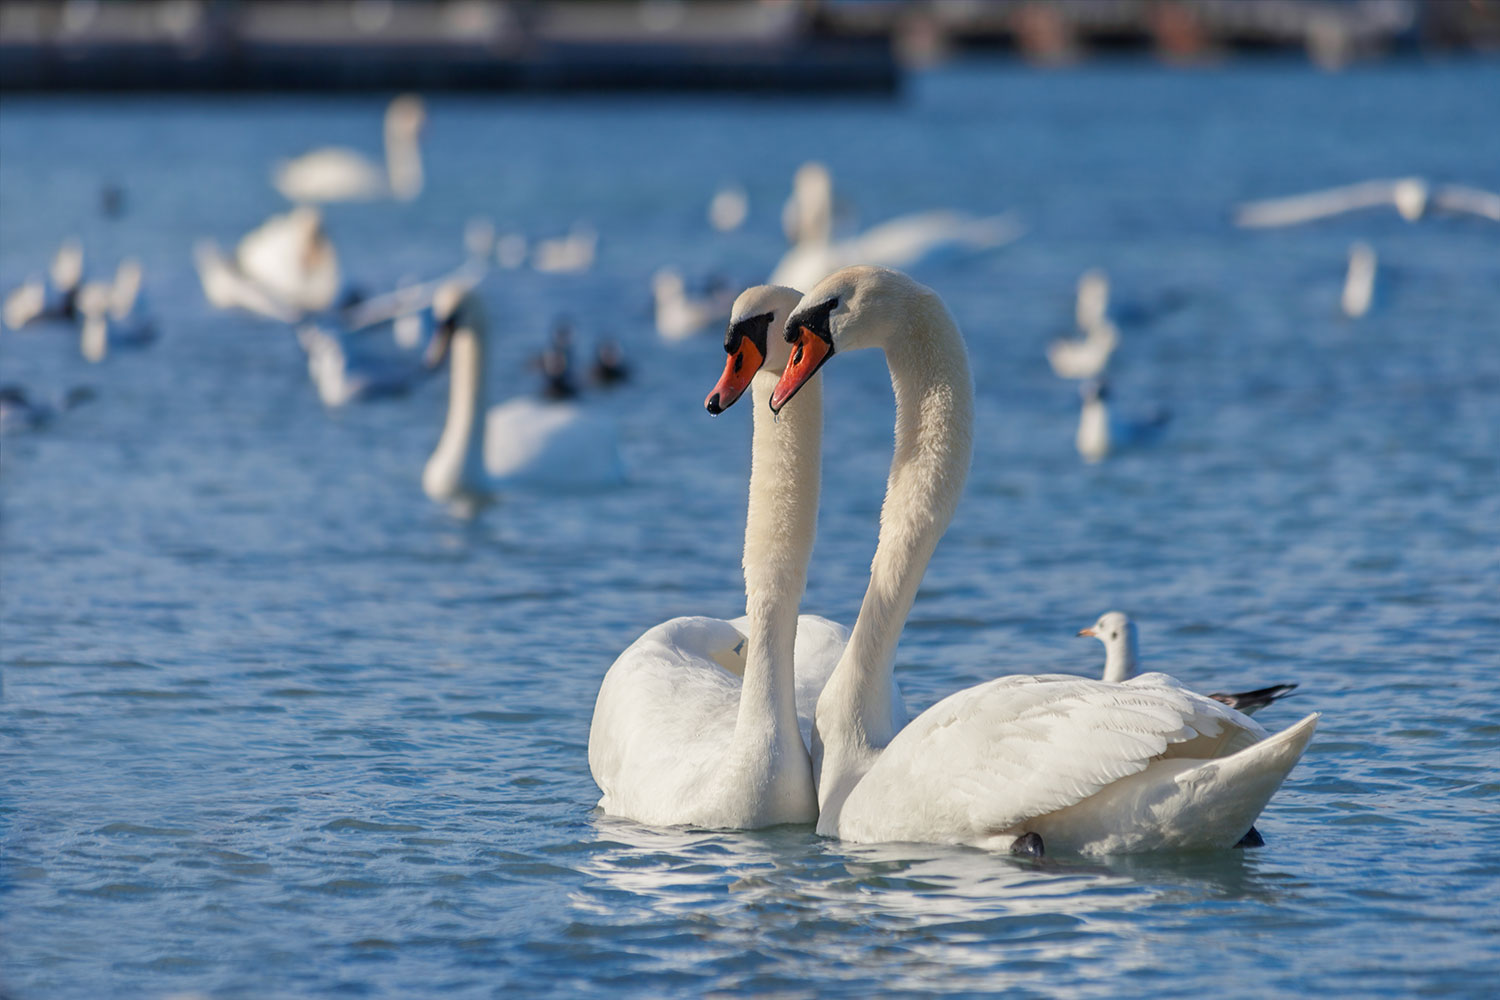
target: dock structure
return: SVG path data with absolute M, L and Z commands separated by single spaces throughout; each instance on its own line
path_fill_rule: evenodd
M 0 6 L 0 92 L 75 91 L 87 92 L 424 90 L 503 91 L 654 90 L 894 94 L 901 77 L 889 36 L 839 37 L 815 31 L 815 3 L 655 0 L 405 0 L 348 0 L 301 4 L 279 0 L 170 0 L 105 3 L 9 0 Z
M 6 0 L 0 4 L 0 92 L 73 91 L 517 90 L 522 91 L 653 90 L 892 94 L 898 90 L 903 66 L 932 64 L 956 52 L 978 49 L 1012 53 L 1034 63 L 1059 64 L 1115 53 L 1146 53 L 1170 62 L 1194 62 L 1247 53 L 1302 53 L 1329 70 L 1396 52 L 1464 49 L 1500 52 L 1500 0 L 876 0 L 330 0 L 316 3 L 279 0 Z

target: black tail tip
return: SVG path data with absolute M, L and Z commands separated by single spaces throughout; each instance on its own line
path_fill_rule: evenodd
M 1018 837 L 1012 844 L 1010 848 L 1010 855 L 1038 858 L 1044 857 L 1045 853 L 1043 840 L 1037 833 L 1027 832 Z
M 1234 848 L 1241 849 L 1259 848 L 1265 845 L 1264 839 L 1257 829 L 1252 826 L 1249 830 L 1234 846 Z

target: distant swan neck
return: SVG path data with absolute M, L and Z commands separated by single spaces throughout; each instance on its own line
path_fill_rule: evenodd
M 752 380 L 753 437 L 750 482 L 743 561 L 749 634 L 736 740 L 763 745 L 769 739 L 791 752 L 802 753 L 796 714 L 793 661 L 798 613 L 815 536 L 820 486 L 822 419 L 821 377 L 813 378 L 779 416 L 771 413 L 768 403 L 779 374 L 762 370 Z
M 424 183 L 424 176 L 419 144 L 414 132 L 387 125 L 385 140 L 388 180 L 392 192 L 398 199 L 407 200 L 414 198 L 420 193 Z
M 483 335 L 478 329 L 466 326 L 455 331 L 449 350 L 450 380 L 449 404 L 444 428 L 438 444 L 424 470 L 423 485 L 429 496 L 438 500 L 452 500 L 467 491 L 481 492 L 484 478 L 482 421 L 485 415 L 487 397 Z
M 897 414 L 894 452 L 870 580 L 851 639 L 816 708 L 820 754 L 819 807 L 837 813 L 849 791 L 895 733 L 888 731 L 896 646 L 928 563 L 954 513 L 968 473 L 972 449 L 973 389 L 965 345 L 942 300 L 929 293 L 912 304 L 908 327 L 896 331 L 885 346 L 894 389 Z

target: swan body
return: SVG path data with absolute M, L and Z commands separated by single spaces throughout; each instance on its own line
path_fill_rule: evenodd
M 1091 464 L 1124 450 L 1148 445 L 1159 437 L 1171 417 L 1166 411 L 1158 411 L 1148 418 L 1140 420 L 1127 420 L 1114 413 L 1109 404 L 1107 384 L 1101 380 L 1089 380 L 1079 388 L 1082 401 L 1079 423 L 1075 435 L 1075 445 L 1081 457 Z
M 241 239 L 235 251 L 235 264 L 239 272 L 282 304 L 300 313 L 321 312 L 334 306 L 342 290 L 341 275 L 337 252 L 323 227 L 321 214 L 316 208 L 303 206 L 268 219 Z
M 1391 180 L 1374 180 L 1293 196 L 1245 203 L 1237 207 L 1234 220 L 1242 227 L 1263 228 L 1301 224 L 1372 207 L 1392 206 L 1408 222 L 1417 222 L 1435 211 L 1453 214 L 1468 214 L 1500 222 L 1500 195 L 1461 185 L 1433 185 L 1418 176 Z
M 102 361 L 111 349 L 134 349 L 144 347 L 154 342 L 157 336 L 156 324 L 147 313 L 142 292 L 143 268 L 136 258 L 127 258 L 119 265 L 113 284 L 87 283 L 79 292 L 78 309 L 83 318 L 80 334 L 80 350 L 85 359 L 92 362 Z
M 957 507 L 972 450 L 973 388 L 963 339 L 939 296 L 897 271 L 854 266 L 829 276 L 806 294 L 785 326 L 794 354 L 771 397 L 772 410 L 783 408 L 828 359 L 848 350 L 877 346 L 885 351 L 897 403 L 896 443 L 870 582 L 848 644 L 819 699 L 815 714 L 814 765 L 818 777 L 819 833 L 859 842 L 922 841 L 1007 848 L 1024 835 L 1037 834 L 1054 850 L 1091 853 L 1230 847 L 1239 841 L 1304 750 L 1316 725 L 1316 714 L 1270 739 L 1256 722 L 1157 673 L 1119 684 L 1062 676 L 1005 676 L 948 696 L 896 733 L 880 729 L 878 707 L 891 683 L 896 645 L 929 559 Z
M 428 377 L 434 370 L 417 357 L 380 357 L 360 352 L 351 344 L 348 336 L 317 324 L 308 324 L 298 329 L 298 341 L 307 354 L 309 375 L 322 403 L 332 409 L 354 402 L 405 395 Z
M 1359 318 L 1367 314 L 1373 304 L 1378 264 L 1375 251 L 1367 243 L 1357 242 L 1350 247 L 1348 267 L 1341 297 L 1341 308 L 1345 315 L 1352 319 Z
M 436 364 L 445 354 L 449 356 L 450 382 L 448 413 L 439 442 L 423 470 L 423 489 L 432 500 L 451 504 L 459 513 L 471 513 L 505 487 L 520 485 L 551 487 L 608 486 L 624 481 L 625 472 L 618 446 L 618 433 L 612 420 L 575 404 L 518 400 L 487 410 L 487 377 L 485 371 L 485 321 L 477 299 L 463 281 L 450 281 L 437 291 L 432 304 L 438 330 L 427 352 L 428 364 Z
M 286 304 L 241 271 L 237 264 L 212 240 L 201 240 L 194 247 L 194 262 L 206 300 L 215 308 L 226 310 L 242 310 L 256 315 L 286 323 L 295 323 L 300 317 L 299 311 Z
M 743 633 L 729 622 L 706 618 L 673 619 L 648 631 L 613 662 L 601 685 L 590 730 L 589 761 L 604 812 L 652 824 L 741 829 L 816 820 L 817 802 L 809 753 L 797 718 L 797 675 L 820 675 L 802 688 L 817 689 L 843 648 L 844 633 L 830 623 L 797 618 L 816 526 L 822 413 L 818 384 L 807 401 L 775 422 L 756 409 L 744 555 L 747 611 Z M 764 286 L 742 293 L 732 313 L 728 344 L 732 355 L 725 377 L 709 400 L 710 413 L 753 380 L 753 394 L 768 399 L 777 375 L 759 369 L 770 323 L 786 316 L 798 295 L 792 290 Z M 735 355 L 736 339 L 753 343 L 759 338 L 755 354 Z M 817 641 L 817 656 L 804 643 Z
M 689 297 L 682 274 L 671 267 L 656 271 L 652 282 L 657 333 L 664 339 L 671 341 L 686 339 L 728 317 L 734 301 L 733 294 L 727 290 L 711 292 L 701 297 Z
M 1139 667 L 1139 642 L 1137 625 L 1124 612 L 1112 611 L 1104 614 L 1091 626 L 1079 631 L 1077 635 L 1097 638 L 1106 648 L 1106 660 L 1102 680 L 1108 683 L 1121 683 L 1137 675 Z M 1207 696 L 1248 716 L 1258 710 L 1290 694 L 1299 686 L 1295 682 L 1250 691 L 1212 693 Z
M 318 149 L 291 160 L 278 163 L 273 170 L 273 184 L 283 196 L 296 203 L 314 203 L 369 200 L 387 198 L 410 200 L 420 194 L 423 184 L 423 172 L 418 139 L 425 120 L 425 112 L 421 100 L 408 94 L 391 101 L 385 116 L 386 163 L 382 166 L 353 150 L 335 147 Z
M 33 277 L 9 293 L 0 309 L 0 319 L 13 330 L 19 330 L 33 323 L 57 320 L 72 320 L 77 314 L 77 298 L 84 274 L 84 253 L 81 242 L 69 238 L 57 251 L 45 277 Z
M 906 268 L 930 264 L 945 256 L 975 254 L 1000 247 L 1017 239 L 1022 230 L 1010 215 L 976 218 L 947 210 L 936 210 L 901 217 L 877 225 L 857 235 L 837 240 L 805 238 L 792 247 L 780 260 L 769 279 L 771 283 L 809 287 L 826 275 L 840 268 L 860 263 Z

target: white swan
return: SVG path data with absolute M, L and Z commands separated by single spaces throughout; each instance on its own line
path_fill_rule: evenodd
M 90 362 L 102 362 L 112 348 L 141 348 L 153 343 L 157 336 L 156 324 L 147 311 L 142 290 L 144 272 L 138 258 L 126 258 L 119 264 L 113 284 L 91 282 L 83 286 L 78 295 L 78 310 L 83 319 L 80 334 L 80 347 L 83 357 Z
M 242 310 L 266 318 L 286 323 L 295 323 L 300 317 L 299 311 L 287 305 L 242 272 L 237 265 L 213 240 L 203 239 L 194 245 L 194 262 L 206 300 L 218 310 Z
M 531 252 L 532 265 L 535 270 L 544 273 L 583 273 L 592 268 L 596 256 L 598 241 L 597 231 L 591 226 L 581 223 L 576 225 L 565 235 L 536 241 Z
M 273 168 L 273 184 L 283 196 L 294 202 L 307 203 L 365 200 L 393 197 L 399 200 L 410 200 L 420 194 L 423 184 L 423 171 L 418 139 L 425 121 L 425 110 L 420 99 L 412 95 L 403 95 L 393 100 L 386 110 L 384 127 L 386 162 L 383 168 L 358 152 L 346 148 L 328 147 L 312 151 L 289 161 L 282 161 Z
M 612 420 L 575 403 L 518 398 L 489 409 L 485 365 L 485 318 L 477 298 L 463 281 L 452 281 L 437 290 L 432 307 L 438 324 L 427 354 L 431 365 L 450 357 L 449 409 L 441 436 L 423 471 L 423 489 L 431 499 L 450 504 L 459 514 L 470 514 L 501 490 L 513 486 L 584 488 L 614 485 L 625 480 L 625 468 L 618 449 L 618 432 Z
M 973 388 L 963 339 L 939 296 L 902 274 L 883 268 L 855 267 L 834 273 L 805 295 L 786 327 L 795 352 L 770 400 L 778 411 L 829 358 L 847 351 L 876 346 L 885 350 L 895 392 L 897 419 L 894 455 L 869 587 L 845 652 L 817 703 L 814 749 L 822 834 L 860 842 L 903 841 L 958 843 L 1003 848 L 1044 840 L 1050 850 L 1091 853 L 1230 847 L 1240 840 L 1303 752 L 1317 722 L 1315 714 L 1275 737 L 1244 716 L 1155 673 L 1119 685 L 1060 675 L 1003 677 L 948 696 L 895 734 L 881 728 L 879 709 L 888 699 L 896 646 L 930 556 L 951 519 L 968 473 L 973 422 Z
M 709 618 L 678 618 L 650 629 L 614 662 L 601 685 L 590 732 L 589 761 L 605 812 L 652 824 L 744 829 L 816 819 L 817 804 L 805 736 L 817 692 L 841 652 L 848 632 L 826 620 L 797 614 L 815 531 L 822 420 L 820 386 L 814 381 L 810 396 L 775 421 L 756 405 L 744 554 L 747 616 L 733 623 Z M 770 330 L 776 333 L 800 296 L 791 289 L 761 287 L 748 290 L 737 299 L 725 343 L 729 356 L 724 374 L 705 404 L 712 414 L 730 406 L 749 384 L 757 403 L 767 402 L 780 367 L 762 369 Z M 782 345 L 778 353 L 783 365 L 789 352 Z
M 1120 683 L 1138 675 L 1139 653 L 1138 629 L 1136 625 L 1124 612 L 1112 611 L 1104 614 L 1091 626 L 1078 631 L 1077 635 L 1097 638 L 1106 648 L 1106 660 L 1102 680 L 1111 683 Z M 1295 683 L 1286 683 L 1244 692 L 1214 692 L 1207 696 L 1248 715 L 1291 693 L 1299 686 Z
M 1081 410 L 1075 437 L 1075 445 L 1081 457 L 1091 464 L 1127 449 L 1144 446 L 1158 438 L 1170 419 L 1170 412 L 1159 408 L 1149 417 L 1138 420 L 1127 420 L 1114 413 L 1109 404 L 1109 391 L 1107 383 L 1102 379 L 1091 379 L 1080 384 Z
M 1368 313 L 1374 301 L 1378 263 L 1375 251 L 1366 242 L 1356 242 L 1351 245 L 1345 281 L 1341 296 L 1341 308 L 1345 315 L 1352 319 L 1360 318 Z
M 46 277 L 33 277 L 8 293 L 0 310 L 0 319 L 13 330 L 19 330 L 32 323 L 53 320 L 72 320 L 77 314 L 77 297 L 84 275 L 84 252 L 81 242 L 76 239 L 67 239 L 55 253 Z
M 239 272 L 283 305 L 301 313 L 321 312 L 335 305 L 343 289 L 338 255 L 323 226 L 320 210 L 309 206 L 301 206 L 288 212 L 272 216 L 242 238 L 235 251 L 235 264 Z
M 394 356 L 382 356 L 362 351 L 351 342 L 351 336 L 318 324 L 307 324 L 297 330 L 298 341 L 307 354 L 309 375 L 322 403 L 333 409 L 353 402 L 406 395 L 435 371 L 435 366 L 415 350 Z M 420 323 L 425 310 L 411 315 Z
M 1262 228 L 1301 224 L 1361 209 L 1391 205 L 1408 222 L 1417 222 L 1435 211 L 1456 214 L 1469 214 L 1500 222 L 1500 195 L 1461 185 L 1450 184 L 1434 186 L 1420 176 L 1391 180 L 1373 180 L 1294 196 L 1244 203 L 1235 209 L 1235 222 L 1241 227 Z
M 735 300 L 733 294 L 727 287 L 721 290 L 710 290 L 707 294 L 697 297 L 689 296 L 682 274 L 673 268 L 660 268 L 652 277 L 655 323 L 659 336 L 666 340 L 673 341 L 685 339 L 728 317 Z
M 708 209 L 708 218 L 713 228 L 720 232 L 730 232 L 739 228 L 748 216 L 749 205 L 748 194 L 743 186 L 736 184 L 731 184 L 718 189 L 711 200 Z
M 834 239 L 834 200 L 831 180 L 822 164 L 810 163 L 799 169 L 794 179 L 794 193 L 783 212 L 783 223 L 794 244 L 773 270 L 769 283 L 797 287 L 810 287 L 824 276 L 842 267 L 860 263 L 909 268 L 951 254 L 973 254 L 1002 246 L 1020 237 L 1022 228 L 1009 214 L 978 218 L 952 211 L 936 210 L 901 216 L 846 238 Z

